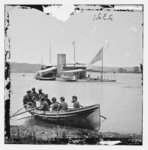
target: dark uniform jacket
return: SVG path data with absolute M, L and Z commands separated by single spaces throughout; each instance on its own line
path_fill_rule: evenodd
M 39 95 L 38 94 L 37 92 L 33 92 L 31 93 L 32 95 L 32 99 L 34 100 L 38 100 Z
M 52 111 L 59 111 L 60 107 L 60 103 L 56 102 L 54 104 L 53 102 Z
M 66 102 L 61 102 L 60 106 L 60 110 L 63 111 L 67 111 L 68 110 L 68 106 Z
M 49 107 L 52 103 L 48 98 L 44 100 L 48 103 Z
M 40 99 L 44 98 L 45 94 L 43 93 L 39 93 L 38 96 L 38 100 L 42 100 Z
M 33 97 L 27 94 L 23 97 L 23 103 L 24 105 L 30 102 L 33 103 L 32 98 Z
M 47 101 L 43 101 L 41 104 L 41 106 L 40 110 L 49 111 L 49 107 Z
M 74 109 L 79 108 L 81 107 L 81 106 L 79 102 L 77 100 L 75 103 L 74 101 L 73 108 L 76 108 Z

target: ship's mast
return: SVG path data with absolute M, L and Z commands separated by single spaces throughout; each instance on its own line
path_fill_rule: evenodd
M 74 68 L 75 66 L 75 61 L 76 63 L 75 56 L 75 41 L 73 42 L 74 50 Z
M 41 62 L 41 69 L 42 71 L 43 63 L 43 57 L 42 55 Z
M 101 81 L 103 81 L 103 49 L 102 51 L 102 59 L 101 72 Z
M 49 64 L 51 64 L 51 44 L 50 42 L 49 54 Z
M 74 63 L 75 61 L 75 40 L 74 42 Z

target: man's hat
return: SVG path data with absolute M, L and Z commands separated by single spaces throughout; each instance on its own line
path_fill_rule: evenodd
M 77 96 L 72 96 L 73 99 L 77 99 Z
M 31 93 L 31 90 L 27 90 L 27 93 Z
M 32 89 L 33 90 L 35 90 L 34 86 Z
M 45 94 L 45 97 L 48 97 L 48 94 Z

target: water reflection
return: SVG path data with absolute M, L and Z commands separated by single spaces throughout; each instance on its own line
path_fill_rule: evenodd
M 31 118 L 25 119 L 25 125 L 28 126 L 36 126 L 40 128 L 43 128 L 41 127 L 48 129 L 60 129 L 58 130 L 63 129 L 65 129 L 72 132 L 72 131 L 83 132 L 89 132 L 87 131 L 94 133 L 99 132 L 97 130 L 87 129 L 79 128 L 68 126 L 59 125 L 45 122 L 45 121 L 38 120 L 33 118 L 34 117 L 29 117 Z

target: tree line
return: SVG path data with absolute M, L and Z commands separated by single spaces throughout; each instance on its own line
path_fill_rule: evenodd
M 131 70 L 127 70 L 126 68 L 122 68 L 120 67 L 117 72 L 120 73 L 142 73 L 143 69 L 143 64 L 141 67 L 141 64 L 139 68 L 139 66 L 132 67 L 134 68 Z

